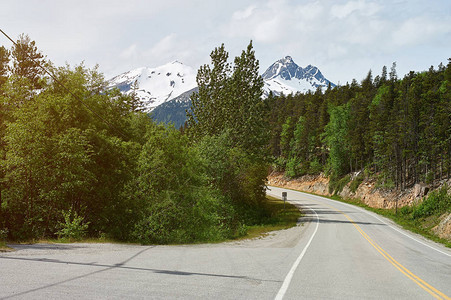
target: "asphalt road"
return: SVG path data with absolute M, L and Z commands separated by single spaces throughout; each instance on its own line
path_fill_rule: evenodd
M 274 233 L 259 239 L 217 244 L 181 246 L 151 246 L 100 244 L 58 244 L 12 245 L 18 251 L 0 254 L 0 299 L 173 299 L 389 299 L 451 299 L 451 250 L 404 231 L 386 219 L 352 206 L 319 197 L 287 190 L 289 200 L 302 208 L 305 214 L 299 226 Z M 268 194 L 280 196 L 283 189 L 271 188 Z

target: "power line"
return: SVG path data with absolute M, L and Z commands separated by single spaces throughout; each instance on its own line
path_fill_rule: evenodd
M 89 105 L 84 102 L 81 98 L 76 95 L 57 79 L 55 75 L 49 71 L 38 62 L 34 58 L 30 57 L 28 53 L 24 52 L 27 57 L 31 60 L 38 66 L 47 74 L 68 93 L 74 97 L 83 107 L 89 111 L 103 122 L 109 127 L 115 131 L 125 139 L 127 140 L 128 139 L 126 135 L 118 128 L 113 125 L 99 114 L 89 107 Z M 8 39 L 17 47 L 18 46 L 16 42 L 10 37 L 1 29 L 0 28 L 0 32 Z

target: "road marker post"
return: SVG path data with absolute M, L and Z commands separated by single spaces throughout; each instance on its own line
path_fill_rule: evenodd
M 282 192 L 282 198 L 284 202 L 284 211 L 285 209 L 285 203 L 287 199 L 287 192 Z

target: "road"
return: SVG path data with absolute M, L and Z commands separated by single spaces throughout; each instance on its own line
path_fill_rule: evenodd
M 216 244 L 180 246 L 150 246 L 103 244 L 53 244 L 13 245 L 17 252 L 0 253 L 0 299 L 125 299 L 353 299 L 450 299 L 451 291 L 451 250 L 402 230 L 387 219 L 346 204 L 307 194 L 272 187 L 268 193 L 280 197 L 282 191 L 287 191 L 289 201 L 302 208 L 304 215 L 299 226 L 270 234 L 264 238 Z

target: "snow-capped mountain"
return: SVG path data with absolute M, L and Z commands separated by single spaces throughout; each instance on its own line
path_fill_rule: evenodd
M 185 109 L 190 107 L 190 97 L 193 91 L 197 88 L 196 79 L 196 70 L 177 61 L 155 68 L 142 67 L 119 75 L 109 80 L 108 84 L 110 88 L 116 87 L 125 93 L 131 93 L 135 82 L 138 85 L 137 94 L 143 103 L 144 107 L 147 112 L 153 112 L 154 117 L 157 121 L 166 122 L 172 121 L 176 126 L 183 124 L 183 120 Z M 298 66 L 289 55 L 272 64 L 263 74 L 264 84 L 264 97 L 267 97 L 271 90 L 276 96 L 282 93 L 286 95 L 299 92 L 315 91 L 318 86 L 326 88 L 330 83 L 333 88 L 335 85 L 325 78 L 317 67 L 310 65 L 304 68 Z
M 264 80 L 264 91 L 267 96 L 271 90 L 275 95 L 279 95 L 282 93 L 286 95 L 299 92 L 315 91 L 319 86 L 327 88 L 330 83 L 333 88 L 335 85 L 324 77 L 317 67 L 310 65 L 304 68 L 297 65 L 290 56 L 287 56 L 279 60 L 274 63 L 263 73 L 262 77 Z
M 137 95 L 143 103 L 146 111 L 150 112 L 156 107 L 167 101 L 177 97 L 187 91 L 196 87 L 196 70 L 177 61 L 155 68 L 142 67 L 119 75 L 109 80 L 108 83 L 109 88 L 117 87 L 124 93 L 128 94 L 132 92 L 133 87 L 136 81 L 138 88 Z

